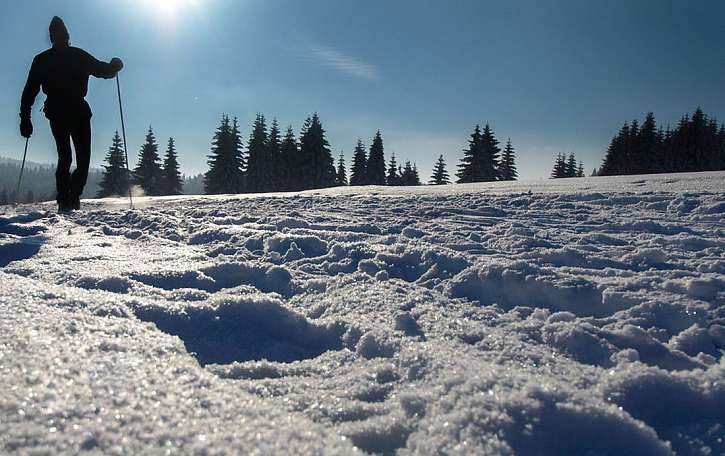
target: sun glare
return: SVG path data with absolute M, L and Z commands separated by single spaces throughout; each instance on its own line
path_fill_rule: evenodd
M 166 21 L 174 21 L 180 16 L 189 12 L 199 4 L 199 0 L 144 0 L 143 3 L 149 7 L 154 15 L 159 18 Z

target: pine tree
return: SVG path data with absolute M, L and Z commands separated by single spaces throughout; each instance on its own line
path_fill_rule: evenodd
M 335 185 L 338 186 L 347 186 L 348 182 L 343 152 L 341 151 L 338 161 L 336 174 L 336 178 Z
M 176 152 L 174 139 L 171 137 L 168 142 L 167 148 L 163 164 L 163 182 L 162 189 L 164 195 L 179 195 L 183 193 L 183 180 L 179 168 L 178 158 Z
M 515 162 L 515 153 L 510 138 L 509 138 L 505 147 L 501 158 L 500 169 L 500 180 L 509 181 L 516 180 L 518 176 L 516 167 Z
M 392 153 L 388 168 L 386 177 L 387 185 L 391 186 L 395 186 L 399 185 L 400 177 L 398 173 L 398 167 L 395 155 L 395 153 Z
M 584 166 L 582 161 L 579 161 L 579 166 L 577 172 L 577 176 L 575 177 L 585 177 L 585 175 Z
M 483 144 L 480 126 L 476 125 L 469 141 L 469 147 L 463 151 L 464 155 L 458 167 L 459 169 L 457 173 L 458 183 L 467 183 L 480 182 L 484 180 L 482 173 Z
M 280 145 L 281 163 L 279 167 L 279 177 L 281 190 L 286 191 L 294 191 L 302 189 L 302 184 L 299 178 L 298 168 L 300 157 L 299 151 L 296 139 L 292 127 L 289 125 Z
M 354 151 L 351 170 L 350 185 L 353 186 L 367 185 L 366 171 L 367 167 L 367 156 L 365 146 L 359 138 Z
M 657 168 L 656 164 L 659 145 L 657 126 L 655 121 L 654 114 L 651 112 L 646 115 L 645 120 L 639 130 L 633 149 L 633 154 L 631 158 L 629 171 L 633 174 L 640 174 L 656 172 Z
M 232 125 L 228 116 L 224 115 L 214 135 L 212 143 L 211 153 L 208 157 L 209 170 L 204 174 L 204 190 L 206 194 L 232 194 L 241 192 L 244 187 L 244 177 L 243 170 L 245 162 L 242 147 L 241 135 L 239 131 L 237 119 L 235 118 Z
M 262 113 L 258 113 L 255 120 L 248 144 L 247 151 L 247 166 L 245 174 L 246 180 L 246 190 L 253 193 L 269 191 L 270 187 L 269 159 L 267 145 L 268 137 L 265 117 Z
M 386 168 L 384 156 L 384 151 L 383 140 L 380 131 L 378 130 L 371 145 L 367 163 L 366 171 L 367 183 L 369 185 L 386 185 Z
M 328 142 L 325 137 L 325 131 L 317 113 L 314 113 L 312 117 L 307 119 L 303 127 L 300 139 L 300 153 L 303 161 L 301 166 L 300 173 L 303 177 L 306 189 L 324 188 L 334 186 L 336 173 Z
M 158 153 L 158 145 L 151 127 L 149 127 L 144 144 L 139 154 L 139 161 L 133 173 L 135 185 L 140 186 L 147 195 L 159 195 L 163 193 L 163 174 Z
M 450 180 L 449 175 L 446 168 L 446 164 L 443 155 L 441 154 L 434 167 L 429 184 L 434 185 L 445 185 L 450 184 Z
M 481 139 L 483 146 L 481 160 L 481 175 L 483 181 L 494 181 L 499 179 L 499 169 L 500 165 L 499 160 L 499 154 L 501 150 L 498 146 L 499 143 L 494 134 L 489 124 L 486 124 L 483 131 Z
M 570 153 L 565 165 L 565 177 L 570 178 L 577 177 L 578 172 L 578 168 L 576 159 L 574 154 Z
M 266 149 L 267 148 L 268 165 L 267 168 L 270 181 L 268 191 L 281 191 L 283 186 L 281 169 L 283 164 L 282 162 L 281 143 L 280 137 L 281 133 L 277 119 L 275 118 L 272 123 L 267 139 Z
M 406 161 L 404 165 L 400 180 L 401 184 L 399 185 L 408 186 L 414 185 L 414 176 L 413 169 L 412 165 L 410 161 Z
M 108 164 L 103 166 L 104 169 L 102 179 L 99 185 L 100 188 L 96 196 L 98 198 L 103 198 L 115 195 L 121 196 L 128 194 L 128 172 L 126 166 L 122 139 L 116 130 L 112 142 L 105 159 Z
M 421 185 L 420 177 L 418 172 L 417 165 L 416 163 L 413 163 L 412 174 L 412 185 L 418 186 Z
M 559 153 L 555 162 L 555 164 L 551 174 L 551 179 L 555 179 L 567 177 L 567 164 L 566 160 L 565 155 Z

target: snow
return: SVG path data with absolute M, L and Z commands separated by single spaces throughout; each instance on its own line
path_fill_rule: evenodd
M 137 210 L 128 211 L 124 199 L 84 200 L 84 212 L 60 216 L 47 204 L 0 210 L 0 453 L 208 454 L 659 454 L 712 455 L 725 453 L 725 219 L 725 172 L 406 188 L 354 187 L 289 194 L 137 198 Z

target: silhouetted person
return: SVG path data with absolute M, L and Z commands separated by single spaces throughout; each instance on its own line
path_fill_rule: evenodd
M 58 160 L 56 175 L 57 198 L 59 211 L 67 211 L 80 208 L 80 196 L 87 181 L 91 150 L 91 110 L 85 99 L 87 93 L 89 76 L 111 79 L 124 67 L 122 61 L 116 57 L 108 63 L 99 61 L 84 50 L 70 46 L 70 35 L 62 19 L 56 16 L 52 19 L 49 29 L 52 47 L 34 58 L 22 96 L 20 114 L 20 134 L 27 139 L 32 135 L 31 110 L 36 97 L 41 88 L 47 96 L 43 110 L 50 123 L 51 130 L 57 144 Z M 76 156 L 76 169 L 71 177 L 69 172 L 72 161 L 71 139 L 75 148 Z

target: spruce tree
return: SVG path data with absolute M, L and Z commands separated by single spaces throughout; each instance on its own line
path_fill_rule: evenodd
M 584 166 L 582 161 L 579 161 L 579 166 L 577 172 L 577 176 L 575 177 L 585 177 L 585 175 Z
M 149 127 L 144 144 L 141 149 L 139 155 L 139 161 L 133 172 L 134 184 L 140 186 L 147 195 L 159 195 L 163 193 L 163 174 L 158 153 L 158 145 L 151 127 Z
M 245 174 L 246 180 L 246 190 L 253 193 L 269 191 L 270 187 L 269 158 L 267 145 L 268 137 L 265 117 L 262 113 L 258 113 L 255 120 L 248 144 L 247 151 L 247 166 Z
M 279 168 L 279 177 L 281 190 L 286 191 L 294 191 L 302 189 L 302 184 L 299 178 L 298 168 L 300 159 L 298 145 L 291 125 L 289 126 L 280 145 L 281 161 Z
M 458 183 L 467 183 L 480 182 L 483 180 L 482 169 L 483 144 L 480 126 L 476 125 L 469 141 L 469 147 L 463 151 L 464 155 L 458 167 L 459 168 L 457 173 Z
M 173 137 L 170 137 L 168 143 L 163 165 L 163 182 L 162 189 L 164 195 L 179 195 L 183 193 L 183 180 L 179 168 L 178 158 L 176 152 L 175 145 Z
M 509 181 L 516 180 L 518 176 L 515 161 L 515 152 L 511 142 L 510 138 L 509 138 L 505 147 L 502 154 L 500 166 L 500 180 Z
M 367 185 L 386 185 L 386 166 L 384 156 L 384 151 L 383 140 L 380 131 L 378 130 L 371 145 L 368 157 L 366 171 Z
M 567 177 L 567 162 L 564 154 L 559 153 L 555 162 L 554 167 L 551 174 L 551 178 L 555 179 Z
M 361 186 L 367 184 L 366 172 L 367 166 L 367 156 L 365 146 L 359 138 L 354 151 L 351 170 L 350 185 L 353 186 Z
M 244 156 L 242 150 L 242 141 L 236 117 L 232 125 L 228 116 L 224 115 L 214 135 L 212 143 L 211 153 L 208 157 L 209 170 L 204 174 L 204 190 L 206 194 L 232 194 L 241 192 L 244 187 Z
M 398 173 L 398 167 L 395 155 L 395 153 L 392 153 L 387 172 L 386 181 L 387 179 L 387 185 L 392 186 L 399 185 L 399 181 L 400 177 Z
M 117 130 L 112 140 L 112 143 L 105 158 L 107 165 L 102 166 L 104 169 L 102 179 L 99 185 L 100 188 L 96 196 L 98 198 L 103 198 L 116 195 L 120 196 L 128 194 L 128 172 L 126 166 L 122 139 Z
M 577 177 L 578 172 L 578 167 L 576 159 L 574 154 L 570 153 L 565 165 L 565 177 L 570 178 Z
M 301 166 L 300 173 L 304 180 L 306 189 L 324 188 L 334 186 L 335 182 L 335 170 L 334 163 L 322 124 L 317 113 L 314 113 L 312 117 L 307 119 L 303 127 L 300 139 L 300 153 L 303 161 Z
M 499 169 L 500 165 L 499 160 L 499 154 L 501 150 L 498 146 L 499 143 L 494 134 L 489 124 L 486 124 L 481 137 L 482 144 L 481 171 L 482 180 L 487 182 L 499 179 Z
M 283 186 L 282 179 L 282 174 L 281 170 L 282 166 L 281 141 L 280 137 L 281 133 L 277 119 L 274 118 L 267 139 L 266 149 L 267 148 L 268 165 L 267 167 L 269 178 L 269 191 L 281 191 Z
M 347 186 L 348 182 L 343 152 L 341 151 L 338 161 L 336 174 L 336 178 L 335 185 L 338 186 Z
M 434 167 L 430 182 L 431 185 L 445 185 L 450 184 L 450 180 L 449 175 L 446 168 L 446 164 L 443 155 L 441 154 Z
M 401 184 L 399 185 L 408 186 L 414 185 L 414 174 L 412 165 L 410 161 L 406 161 L 404 165 L 400 180 Z
M 417 165 L 416 163 L 413 163 L 412 174 L 412 184 L 410 185 L 420 186 L 421 184 L 420 177 L 418 172 Z

